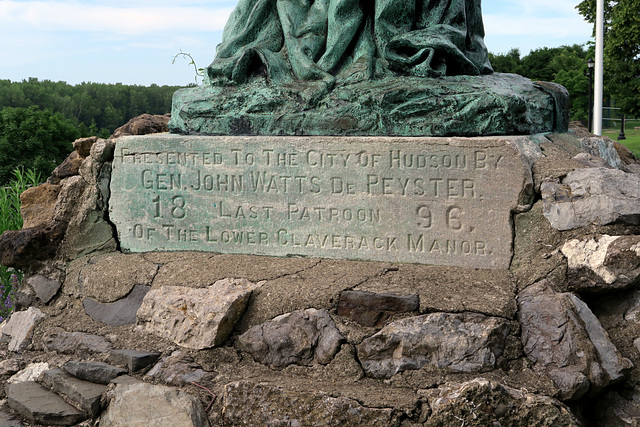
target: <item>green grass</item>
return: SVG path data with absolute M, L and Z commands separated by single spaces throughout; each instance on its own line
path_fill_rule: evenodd
M 8 230 L 19 230 L 22 226 L 22 218 L 20 214 L 20 194 L 28 188 L 39 184 L 41 180 L 40 175 L 31 170 L 16 169 L 13 173 L 14 177 L 6 187 L 0 187 L 0 235 Z M 0 321 L 4 320 L 10 315 L 13 310 L 15 292 L 19 286 L 22 275 L 19 271 L 0 265 Z
M 640 121 L 636 120 L 632 121 L 627 121 L 625 125 L 625 133 L 626 139 L 619 141 L 633 152 L 636 157 L 640 158 L 640 130 L 633 130 L 637 127 L 640 128 Z M 615 129 L 604 129 L 603 134 L 614 140 L 618 141 L 618 138 L 620 130 L 619 128 Z

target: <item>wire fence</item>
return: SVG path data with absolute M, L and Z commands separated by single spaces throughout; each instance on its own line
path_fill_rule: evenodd
M 611 130 L 614 129 L 622 129 L 622 121 L 624 117 L 624 126 L 625 130 L 640 130 L 640 120 L 638 119 L 623 116 L 620 108 L 614 107 L 603 107 L 603 129 Z

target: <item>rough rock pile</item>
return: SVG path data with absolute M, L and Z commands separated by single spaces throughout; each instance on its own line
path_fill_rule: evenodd
M 1 390 L 0 425 L 68 425 L 145 426 L 169 419 L 172 426 L 237 425 L 291 426 L 332 425 L 367 426 L 518 426 L 637 425 L 640 412 L 640 163 L 611 140 L 568 133 L 533 136 L 539 150 L 531 156 L 536 196 L 529 211 L 513 214 L 514 254 L 509 270 L 490 270 L 422 265 L 202 253 L 121 253 L 108 217 L 110 167 L 115 141 L 91 138 L 75 141 L 75 150 L 46 183 L 22 194 L 25 229 L 0 236 L 0 261 L 26 271 L 26 284 L 20 291 L 18 311 L 1 325 L 0 374 L 6 380 Z

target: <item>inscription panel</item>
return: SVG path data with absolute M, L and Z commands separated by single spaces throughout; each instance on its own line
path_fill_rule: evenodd
M 110 217 L 116 226 L 122 250 L 131 252 L 188 250 L 280 256 L 296 255 L 342 259 L 372 260 L 488 268 L 507 268 L 511 259 L 512 231 L 510 211 L 516 207 L 526 179 L 525 168 L 517 151 L 503 138 L 259 137 L 187 136 L 167 135 L 124 137 L 117 140 L 111 182 Z

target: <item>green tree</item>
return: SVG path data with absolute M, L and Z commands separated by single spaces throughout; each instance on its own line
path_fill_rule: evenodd
M 636 0 L 606 0 L 605 4 L 604 41 L 604 76 L 605 90 L 610 93 L 618 107 L 622 108 L 622 112 L 628 115 L 640 117 L 640 2 Z M 594 34 L 595 32 L 596 8 L 596 0 L 584 0 L 576 7 L 589 22 L 594 23 Z
M 12 178 L 12 172 L 18 168 L 31 169 L 43 176 L 48 176 L 57 165 L 64 160 L 72 150 L 72 142 L 81 135 L 78 126 L 74 120 L 65 118 L 61 114 L 33 107 L 17 108 L 8 107 L 0 110 L 0 186 L 5 184 Z
M 572 120 L 581 120 L 586 121 L 588 113 L 588 79 L 586 75 L 588 58 L 593 57 L 593 52 L 584 48 L 584 45 L 576 45 L 551 48 L 545 47 L 531 51 L 528 55 L 520 58 L 520 53 L 518 49 L 513 49 L 506 54 L 489 56 L 493 67 L 496 72 L 520 74 L 535 81 L 541 80 L 553 82 L 563 85 L 569 91 L 571 102 L 571 111 L 570 116 Z
M 87 130 L 95 123 L 96 134 L 103 137 L 107 137 L 118 127 L 122 125 L 132 118 L 143 113 L 156 114 L 164 114 L 170 112 L 172 94 L 179 88 L 175 86 L 164 86 L 152 85 L 148 87 L 135 85 L 111 84 L 105 84 L 86 82 L 73 86 L 63 82 L 55 82 L 30 78 L 21 82 L 12 82 L 8 80 L 0 80 L 0 109 L 7 107 L 21 107 L 36 106 L 62 114 L 66 117 L 83 124 Z
M 502 73 L 523 74 L 521 54 L 519 48 L 512 48 L 508 53 L 504 54 L 495 54 L 489 53 L 489 58 L 492 65 L 494 69 L 494 71 Z

